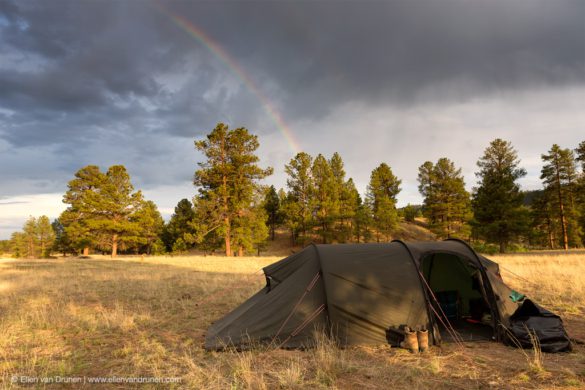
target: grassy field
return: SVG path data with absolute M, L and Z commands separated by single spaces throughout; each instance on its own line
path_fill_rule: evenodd
M 211 322 L 219 318 L 247 298 L 265 283 L 260 268 L 279 259 L 275 257 L 250 258 L 190 257 L 126 258 L 115 260 L 97 257 L 90 259 L 26 260 L 0 259 L 0 389 L 22 386 L 44 388 L 41 379 L 59 381 L 86 381 L 73 384 L 51 384 L 49 388 L 91 387 L 88 378 L 141 377 L 176 378 L 177 382 L 162 384 L 109 383 L 102 388 L 195 388 L 199 389 L 252 388 L 358 388 L 362 389 L 391 388 L 426 389 L 585 388 L 585 348 L 579 344 L 573 353 L 540 355 L 492 343 L 470 343 L 463 347 L 450 344 L 432 348 L 429 354 L 412 355 L 406 351 L 385 346 L 338 349 L 324 338 L 315 350 L 302 352 L 281 350 L 242 352 L 207 353 L 202 348 L 205 332 Z M 571 336 L 585 340 L 585 255 L 523 256 L 493 256 L 502 266 L 503 276 L 509 285 L 562 315 Z M 13 376 L 18 376 L 17 384 L 10 383 Z

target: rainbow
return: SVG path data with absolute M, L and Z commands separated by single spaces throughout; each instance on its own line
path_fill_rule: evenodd
M 219 43 L 214 40 L 203 31 L 188 20 L 181 16 L 174 13 L 157 1 L 153 2 L 161 12 L 166 15 L 180 28 L 206 47 L 211 53 L 219 59 L 240 79 L 247 89 L 253 93 L 258 99 L 262 105 L 265 111 L 277 127 L 283 136 L 294 155 L 298 153 L 302 150 L 292 132 L 280 113 L 247 73 L 235 60 L 230 54 L 223 49 Z

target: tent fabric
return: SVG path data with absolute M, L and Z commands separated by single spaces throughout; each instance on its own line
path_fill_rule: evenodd
M 438 258 L 456 257 L 463 267 L 479 275 L 479 290 L 491 308 L 495 339 L 502 341 L 509 335 L 510 319 L 520 305 L 509 298 L 512 290 L 503 283 L 496 263 L 475 253 L 465 242 L 457 240 L 446 240 L 441 242 L 402 242 L 358 244 L 311 245 L 299 252 L 264 268 L 266 286 L 241 305 L 211 326 L 206 335 L 205 346 L 206 350 L 220 350 L 227 347 L 246 348 L 269 343 L 286 348 L 306 348 L 314 345 L 314 330 L 325 330 L 341 346 L 360 344 L 379 344 L 391 342 L 388 335 L 395 335 L 398 329 L 406 325 L 414 329 L 429 328 L 431 342 L 440 343 L 437 319 L 433 313 L 433 294 L 423 274 L 425 260 L 434 254 Z M 441 273 L 450 271 L 446 262 L 442 267 Z M 476 292 L 470 290 L 466 293 L 471 299 Z
M 534 335 L 538 340 L 541 350 L 545 352 L 560 352 L 571 351 L 572 347 L 569 337 L 564 329 L 561 318 L 536 304 L 529 299 L 525 299 L 522 304 L 514 314 L 510 317 L 510 331 L 514 337 L 509 341 L 513 344 L 519 343 L 522 348 L 533 348 L 533 339 Z

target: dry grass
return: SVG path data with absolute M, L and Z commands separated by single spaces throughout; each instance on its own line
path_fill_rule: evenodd
M 469 344 L 463 349 L 450 345 L 432 349 L 428 354 L 416 355 L 386 346 L 339 349 L 326 337 L 320 337 L 317 348 L 309 351 L 259 350 L 240 352 L 207 353 L 202 348 L 204 334 L 210 323 L 238 305 L 262 286 L 265 280 L 258 270 L 279 258 L 163 257 L 142 259 L 138 257 L 113 260 L 106 258 L 54 260 L 0 260 L 0 388 L 11 388 L 10 376 L 51 377 L 115 376 L 122 377 L 178 377 L 182 382 L 171 384 L 109 384 L 106 388 L 203 388 L 207 389 L 340 388 L 478 389 L 483 388 L 582 388 L 585 384 L 585 349 L 579 345 L 574 353 L 538 356 L 498 344 Z M 531 296 L 565 316 L 571 335 L 584 337 L 585 296 L 584 291 L 585 259 L 581 256 L 560 255 L 546 257 L 510 256 L 493 258 L 504 266 L 503 275 L 512 287 Z M 527 283 L 506 270 L 532 281 Z
M 580 315 L 585 314 L 585 254 L 567 254 L 547 255 L 529 254 L 527 255 L 509 255 L 491 256 L 490 258 L 499 263 L 502 276 L 509 286 L 534 298 L 540 304 L 553 310 L 561 312 L 566 315 Z

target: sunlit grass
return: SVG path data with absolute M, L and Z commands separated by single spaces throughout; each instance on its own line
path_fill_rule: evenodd
M 182 382 L 164 387 L 217 389 L 234 388 L 266 389 L 281 388 L 438 388 L 543 388 L 561 386 L 585 386 L 583 366 L 585 351 L 579 345 L 575 353 L 534 358 L 531 354 L 497 344 L 469 344 L 464 350 L 452 345 L 432 348 L 429 354 L 415 355 L 385 345 L 339 349 L 326 337 L 320 334 L 316 349 L 306 351 L 266 350 L 262 348 L 250 351 L 206 352 L 202 348 L 205 332 L 211 323 L 224 315 L 258 290 L 266 283 L 260 269 L 280 258 L 240 258 L 179 256 L 181 257 L 110 258 L 41 260 L 0 260 L 0 388 L 10 388 L 9 378 L 13 375 L 37 377 L 60 376 L 133 376 L 180 377 Z M 502 274 L 512 287 L 557 310 L 568 318 L 578 319 L 585 314 L 583 283 L 585 260 L 578 256 L 560 256 L 549 257 L 506 256 L 493 258 L 503 265 Z M 109 384 L 124 389 L 129 385 Z M 155 384 L 140 388 L 158 388 Z M 513 276 L 508 270 L 529 281 Z

